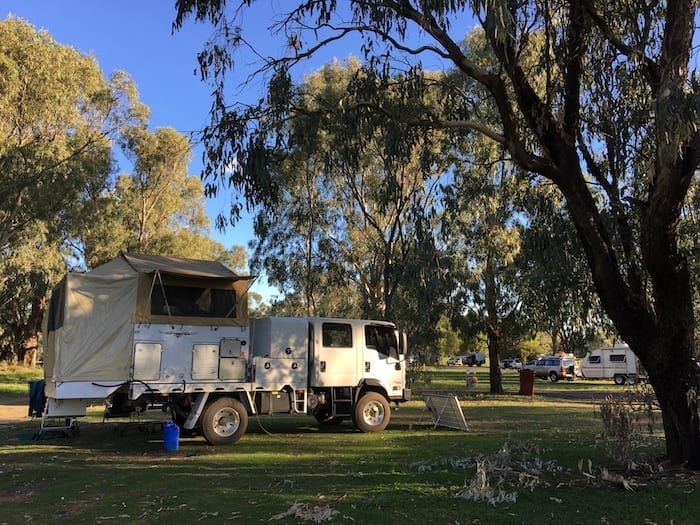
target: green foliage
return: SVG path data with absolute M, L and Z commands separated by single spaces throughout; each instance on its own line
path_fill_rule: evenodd
M 188 174 L 188 166 L 191 156 L 191 147 L 187 138 L 171 128 L 159 128 L 153 133 L 141 127 L 130 127 L 119 137 L 126 157 L 132 162 L 133 173 L 122 173 L 113 183 L 89 192 L 90 197 L 83 200 L 78 208 L 73 226 L 73 244 L 88 268 L 93 268 L 112 259 L 122 252 L 148 253 L 201 259 L 218 260 L 240 273 L 245 273 L 247 255 L 244 248 L 239 246 L 229 250 L 209 237 L 209 218 L 205 215 L 203 189 L 199 179 Z
M 605 330 L 614 331 L 602 309 L 592 284 L 591 276 L 578 242 L 574 228 L 557 192 L 552 187 L 540 187 L 529 193 L 524 209 L 526 226 L 521 226 L 523 243 L 517 260 L 518 276 L 516 283 L 518 294 L 522 299 L 523 314 L 529 321 L 528 326 L 531 331 L 543 330 L 549 334 L 557 348 L 549 347 L 547 354 L 560 348 L 583 355 L 587 340 L 595 333 Z
M 356 316 L 393 319 L 409 329 L 414 347 L 426 348 L 433 339 L 439 310 L 435 305 L 444 292 L 444 277 L 432 268 L 439 256 L 434 240 L 436 221 L 431 215 L 435 209 L 436 176 L 421 163 L 438 146 L 439 136 L 412 143 L 401 162 L 383 156 L 387 142 L 402 140 L 399 135 L 406 132 L 368 119 L 364 112 L 350 108 L 339 116 L 335 111 L 351 83 L 367 83 L 366 71 L 360 69 L 357 60 L 349 60 L 348 65 L 330 64 L 305 79 L 292 96 L 297 116 L 287 124 L 276 129 L 289 146 L 284 152 L 284 160 L 268 167 L 276 182 L 275 206 L 259 210 L 255 223 L 257 238 L 253 265 L 264 269 L 271 280 L 287 292 L 286 311 L 315 315 Z M 384 94 L 388 103 L 402 94 L 390 90 Z M 349 137 L 347 127 L 360 129 Z
M 522 340 L 519 345 L 520 352 L 519 357 L 521 357 L 523 363 L 537 358 L 542 355 L 549 355 L 553 353 L 551 337 L 543 333 L 537 333 L 531 338 Z
M 89 181 L 107 174 L 110 168 L 111 139 L 122 126 L 140 117 L 143 109 L 132 102 L 133 84 L 120 72 L 107 81 L 94 58 L 82 55 L 72 48 L 58 44 L 45 32 L 36 32 L 32 26 L 18 19 L 8 18 L 0 23 L 1 64 L 3 88 L 0 92 L 0 163 L 3 191 L 0 195 L 0 250 L 9 250 L 22 230 L 36 220 L 52 222 L 80 195 Z
M 39 333 L 50 287 L 57 282 L 63 272 L 64 266 L 58 245 L 52 241 L 47 227 L 43 223 L 35 222 L 33 232 L 26 229 L 21 233 L 23 241 L 4 257 L 0 258 L 0 361 L 22 363 L 26 356 L 32 363 L 36 358 L 39 345 Z

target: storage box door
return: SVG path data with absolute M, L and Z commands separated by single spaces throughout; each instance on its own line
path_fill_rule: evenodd
M 136 343 L 134 346 L 134 363 L 133 378 L 137 380 L 148 381 L 159 379 L 160 373 L 162 350 L 161 344 L 155 343 Z
M 219 360 L 219 346 L 214 344 L 193 344 L 192 365 L 192 380 L 209 380 L 218 378 Z

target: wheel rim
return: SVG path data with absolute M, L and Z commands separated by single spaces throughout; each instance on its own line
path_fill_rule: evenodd
M 217 412 L 213 420 L 213 431 L 219 436 L 224 437 L 228 437 L 234 434 L 238 429 L 240 425 L 240 417 L 237 411 L 230 407 L 226 407 Z
M 362 416 L 365 423 L 372 426 L 377 426 L 381 424 L 384 420 L 385 416 L 384 406 L 378 401 L 370 401 L 364 408 L 362 412 Z

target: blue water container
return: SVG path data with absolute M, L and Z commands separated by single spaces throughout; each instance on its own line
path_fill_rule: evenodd
M 164 426 L 164 446 L 166 451 L 177 451 L 179 447 L 179 438 L 180 430 L 178 426 L 172 421 L 167 421 Z

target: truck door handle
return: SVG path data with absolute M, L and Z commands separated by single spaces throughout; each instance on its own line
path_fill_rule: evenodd
M 368 361 L 367 360 L 364 364 L 365 372 L 370 372 L 371 367 L 371 363 Z
M 320 361 L 319 368 L 320 366 L 320 372 L 325 372 L 326 370 L 326 362 L 324 361 Z

